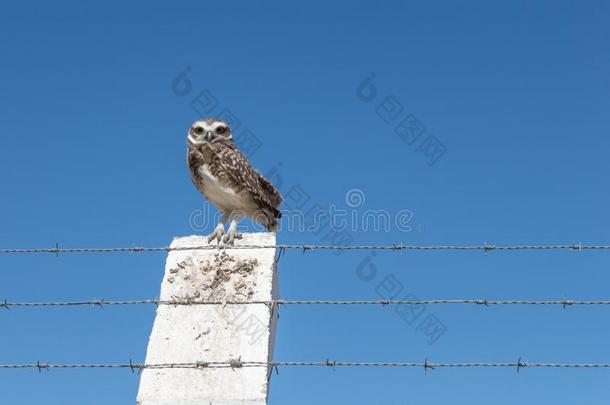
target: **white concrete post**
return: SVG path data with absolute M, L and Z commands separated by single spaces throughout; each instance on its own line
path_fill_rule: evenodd
M 226 362 L 237 359 L 267 363 L 272 361 L 276 322 L 278 315 L 277 307 L 272 308 L 264 304 L 228 304 L 224 305 L 159 305 L 148 344 L 146 364 L 213 362 Z M 275 249 L 259 249 L 197 250 L 171 251 L 168 256 L 161 288 L 160 300 L 235 301 L 274 301 L 278 299 L 275 265 Z M 267 399 L 271 370 L 268 366 L 235 368 L 213 368 L 209 367 L 182 369 L 145 369 L 142 372 L 137 400 L 138 405 L 265 405 Z M 251 233 L 236 241 L 236 245 L 275 245 L 275 235 L 270 233 Z M 175 237 L 171 247 L 184 247 L 208 245 L 205 236 Z

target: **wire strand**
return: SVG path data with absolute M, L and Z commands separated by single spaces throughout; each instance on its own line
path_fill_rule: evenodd
M 471 362 L 449 363 L 434 363 L 427 360 L 423 362 L 380 362 L 358 361 L 336 361 L 328 359 L 324 361 L 277 361 L 273 362 L 245 361 L 238 359 L 231 359 L 227 361 L 206 362 L 202 361 L 186 363 L 155 363 L 149 364 L 128 362 L 130 363 L 101 364 L 97 363 L 59 364 L 39 362 L 27 364 L 0 364 L 0 369 L 36 369 L 40 371 L 44 369 L 118 369 L 118 368 L 135 370 L 154 369 L 198 369 L 259 367 L 385 367 L 433 369 L 442 368 L 517 368 L 515 369 L 528 368 L 610 368 L 610 363 L 563 363 L 529 362 L 520 359 L 515 362 Z
M 305 251 L 314 250 L 339 250 L 343 251 L 354 250 L 364 250 L 415 251 L 421 250 L 426 251 L 444 250 L 449 251 L 492 251 L 496 250 L 503 251 L 542 250 L 610 250 L 610 245 L 586 245 L 580 244 L 548 245 L 435 245 L 424 246 L 407 245 L 399 244 L 389 245 L 370 245 L 350 246 L 291 244 L 263 245 L 245 245 L 223 246 L 222 249 L 236 250 L 243 249 L 293 249 Z M 130 252 L 134 253 L 145 252 L 163 252 L 197 250 L 213 250 L 220 249 L 215 245 L 202 245 L 198 246 L 174 247 L 170 246 L 150 247 L 125 247 L 103 248 L 62 248 L 58 246 L 51 248 L 20 248 L 10 249 L 6 248 L 0 249 L 0 253 L 7 254 L 23 254 L 46 253 L 56 254 L 65 253 L 111 253 Z
M 610 305 L 610 300 L 498 300 L 476 299 L 442 299 L 420 300 L 282 300 L 225 301 L 217 300 L 197 300 L 185 298 L 187 299 L 160 300 L 156 299 L 128 300 L 98 300 L 34 302 L 11 302 L 7 300 L 0 301 L 0 308 L 23 307 L 53 307 L 86 306 L 99 307 L 121 305 L 167 305 L 171 306 L 210 305 L 252 305 L 257 304 L 268 305 L 379 305 L 383 306 L 398 305 L 479 305 L 487 306 L 498 305 L 559 305 L 563 306 L 580 305 Z

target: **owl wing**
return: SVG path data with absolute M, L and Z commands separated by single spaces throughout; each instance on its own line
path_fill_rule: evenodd
M 205 195 L 203 187 L 203 183 L 199 174 L 197 168 L 205 163 L 205 159 L 202 153 L 195 148 L 189 148 L 187 151 L 187 163 L 191 177 L 192 182 L 199 192 Z
M 228 147 L 214 148 L 219 165 L 224 167 L 226 173 L 235 187 L 241 190 L 245 190 L 260 209 L 267 210 L 271 212 L 278 219 L 281 215 L 277 207 L 282 203 L 282 198 L 278 190 L 265 178 L 260 173 L 254 169 L 246 158 L 239 150 Z
M 270 181 L 266 179 L 263 175 L 256 171 L 257 176 L 258 174 L 258 179 L 261 186 L 265 191 L 272 204 L 276 207 L 280 205 L 283 201 L 282 197 L 278 190 L 274 187 Z

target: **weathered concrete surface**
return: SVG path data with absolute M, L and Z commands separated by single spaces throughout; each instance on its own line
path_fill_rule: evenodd
M 228 304 L 224 305 L 159 305 L 148 345 L 146 364 L 167 363 L 224 362 L 232 360 L 268 362 L 272 360 L 275 327 L 278 314 L 277 307 L 273 308 L 263 304 L 240 305 Z M 232 249 L 226 250 L 197 250 L 171 251 L 168 256 L 160 296 L 160 300 L 185 299 L 223 301 L 269 301 L 277 299 L 277 285 L 273 249 Z M 137 400 L 138 405 L 213 405 L 266 404 L 271 370 L 267 367 L 245 367 L 239 368 L 163 369 L 145 369 L 142 373 Z M 237 245 L 275 245 L 275 235 L 270 233 L 243 234 L 243 239 L 235 241 Z M 199 246 L 208 244 L 205 236 L 175 237 L 171 247 Z

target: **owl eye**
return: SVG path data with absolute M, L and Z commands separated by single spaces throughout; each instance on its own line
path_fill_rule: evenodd
M 196 127 L 195 129 L 195 133 L 200 134 L 202 134 L 204 131 L 202 127 Z
M 216 128 L 216 133 L 219 134 L 223 134 L 225 133 L 227 128 L 223 126 L 221 126 Z

